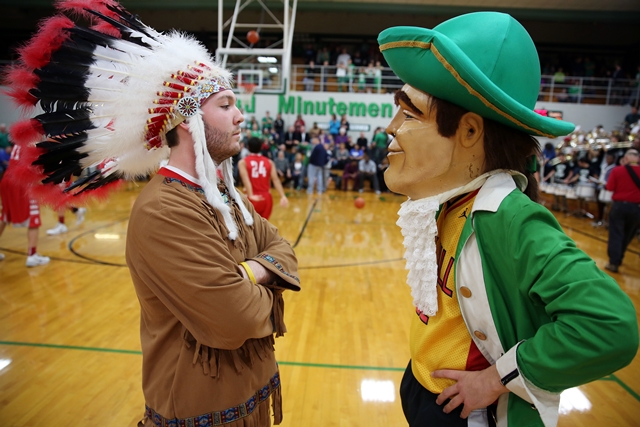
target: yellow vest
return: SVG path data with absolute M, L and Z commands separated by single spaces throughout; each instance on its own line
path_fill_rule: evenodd
M 417 309 L 411 325 L 410 336 L 410 346 L 412 361 L 412 371 L 417 380 L 432 393 L 439 394 L 446 388 L 454 384 L 453 380 L 431 377 L 431 372 L 440 369 L 467 370 L 482 370 L 490 365 L 476 347 L 467 329 L 461 314 L 456 293 L 454 265 L 457 246 L 465 222 L 471 211 L 478 190 L 471 193 L 452 199 L 443 205 L 437 221 L 438 235 L 436 240 L 438 261 L 438 313 L 434 316 L 430 317 L 422 313 Z

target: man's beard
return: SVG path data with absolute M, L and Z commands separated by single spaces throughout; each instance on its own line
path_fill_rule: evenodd
M 240 152 L 240 148 L 239 144 L 231 144 L 231 140 L 234 135 L 230 132 L 225 132 L 204 122 L 205 138 L 207 146 L 207 150 L 214 161 L 218 164 L 227 159 L 234 156 Z

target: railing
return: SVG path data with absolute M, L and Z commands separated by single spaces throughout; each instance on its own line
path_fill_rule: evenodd
M 562 78 L 546 75 L 548 76 L 542 76 L 541 87 L 538 100 L 543 101 L 568 102 L 571 103 L 588 103 L 610 105 L 637 105 L 640 99 L 640 87 L 637 81 L 629 79 L 620 79 L 585 77 L 578 77 L 566 76 Z
M 630 79 L 620 79 L 566 76 L 562 79 L 549 75 L 542 75 L 538 100 L 548 102 L 584 103 L 607 105 L 640 105 L 640 82 Z M 304 91 L 370 93 L 392 93 L 401 88 L 403 83 L 390 68 L 356 67 L 345 71 L 344 75 L 337 76 L 338 66 L 317 66 L 312 74 L 307 72 L 308 65 L 292 65 L 291 80 L 288 84 L 290 90 Z M 240 84 L 249 83 L 255 85 L 258 93 L 283 93 L 285 88 L 282 79 L 282 65 L 278 63 L 238 63 L 228 65 Z M 6 61 L 0 61 L 0 67 L 10 63 Z
M 586 103 L 608 105 L 638 105 L 640 101 L 640 82 L 630 79 L 620 79 L 566 76 L 562 80 L 550 75 L 542 75 L 538 100 L 549 102 Z M 367 67 L 356 68 L 351 72 L 342 77 L 336 76 L 337 66 L 316 66 L 313 74 L 307 73 L 307 65 L 293 65 L 290 86 L 290 90 L 311 91 L 386 93 L 393 92 L 402 87 L 404 83 L 388 68 L 381 68 L 377 71 Z
M 392 72 L 390 68 L 378 67 L 356 67 L 349 69 L 342 69 L 342 76 L 337 74 L 338 66 L 315 66 L 314 70 L 309 72 L 306 65 L 293 65 L 292 68 L 290 90 L 341 92 L 376 93 L 383 93 L 394 92 L 403 86 L 402 81 Z

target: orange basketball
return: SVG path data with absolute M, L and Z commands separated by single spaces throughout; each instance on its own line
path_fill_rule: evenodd
M 359 197 L 358 197 L 354 200 L 354 204 L 356 208 L 360 209 L 364 207 L 365 206 L 365 202 L 363 198 Z
M 246 36 L 247 39 L 250 44 L 255 44 L 259 41 L 260 37 L 259 33 L 257 31 L 253 30 L 252 30 L 248 32 Z

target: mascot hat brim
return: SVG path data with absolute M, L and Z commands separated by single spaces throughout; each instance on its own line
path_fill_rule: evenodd
M 416 27 L 392 27 L 380 33 L 378 40 L 380 49 L 389 65 L 403 82 L 431 95 L 446 100 L 485 117 L 537 136 L 554 137 L 571 133 L 575 126 L 571 123 L 539 115 L 533 110 L 538 96 L 541 81 L 539 58 L 533 41 L 522 25 L 509 15 L 495 12 L 478 12 L 459 16 L 446 21 L 432 29 Z

